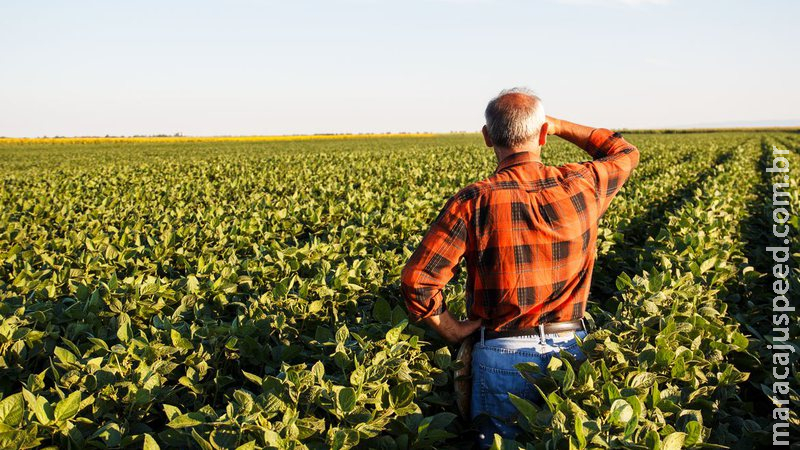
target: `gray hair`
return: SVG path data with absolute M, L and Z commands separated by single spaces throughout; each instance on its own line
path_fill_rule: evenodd
M 520 146 L 537 137 L 543 124 L 546 120 L 543 104 L 540 98 L 532 91 L 526 88 L 513 88 L 504 90 L 489 102 L 485 111 L 486 124 L 489 136 L 496 146 L 511 148 Z

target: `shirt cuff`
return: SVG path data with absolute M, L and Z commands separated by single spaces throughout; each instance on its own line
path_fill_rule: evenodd
M 430 299 L 431 308 L 426 311 L 420 312 L 415 311 L 413 312 L 409 311 L 409 317 L 410 321 L 415 323 L 419 322 L 423 319 L 430 317 L 439 315 L 447 311 L 447 307 L 441 292 L 438 292 L 434 297 Z

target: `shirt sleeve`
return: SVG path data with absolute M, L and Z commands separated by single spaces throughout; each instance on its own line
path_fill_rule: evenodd
M 454 196 L 445 205 L 402 271 L 401 278 L 401 289 L 410 319 L 415 322 L 428 317 L 440 314 L 446 310 L 442 290 L 455 274 L 457 265 L 465 253 L 467 234 L 466 220 L 461 211 L 461 202 Z
M 600 215 L 604 214 L 609 206 L 611 201 L 630 176 L 633 169 L 639 164 L 639 151 L 636 147 L 625 140 L 619 133 L 615 133 L 607 129 L 600 128 L 594 130 L 590 136 L 587 151 L 594 160 L 583 164 L 590 172 L 591 180 L 594 184 L 597 197 L 600 204 Z

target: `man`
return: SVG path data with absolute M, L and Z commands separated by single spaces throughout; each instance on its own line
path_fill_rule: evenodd
M 563 349 L 581 359 L 586 358 L 577 346 L 575 336 L 585 337 L 584 316 L 595 258 L 598 221 L 640 160 L 638 150 L 616 133 L 600 128 L 593 128 L 545 116 L 541 100 L 528 90 L 518 88 L 505 91 L 489 102 L 485 112 L 486 124 L 482 130 L 486 145 L 495 151 L 498 167 L 492 176 L 468 186 L 449 199 L 401 274 L 401 287 L 412 321 L 423 321 L 451 343 L 458 343 L 480 328 L 480 339 L 472 352 L 472 417 L 478 429 L 480 447 L 489 447 L 495 432 L 512 439 L 520 429 L 508 423 L 517 413 L 508 398 L 508 392 L 535 401 L 538 393 L 513 366 L 521 362 L 536 362 L 543 370 L 551 358 Z M 549 133 L 561 137 L 586 151 L 594 160 L 555 167 L 541 164 L 541 150 Z M 458 321 L 447 311 L 442 293 L 461 258 L 465 259 L 468 273 L 466 291 L 468 320 Z

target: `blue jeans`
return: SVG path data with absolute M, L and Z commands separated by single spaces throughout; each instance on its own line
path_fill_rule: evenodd
M 472 381 L 471 416 L 478 431 L 478 445 L 482 448 L 490 448 L 495 432 L 506 438 L 514 439 L 521 430 L 517 426 L 507 423 L 518 413 L 509 399 L 508 392 L 533 402 L 540 401 L 540 395 L 533 385 L 524 378 L 514 366 L 519 363 L 528 362 L 536 363 L 542 370 L 541 374 L 545 374 L 548 364 L 553 356 L 557 356 L 562 349 L 576 357 L 579 361 L 586 358 L 577 345 L 574 335 L 584 338 L 587 333 L 581 330 L 573 333 L 555 334 L 546 334 L 543 344 L 539 335 L 508 337 L 479 341 L 474 344 L 472 355 Z

